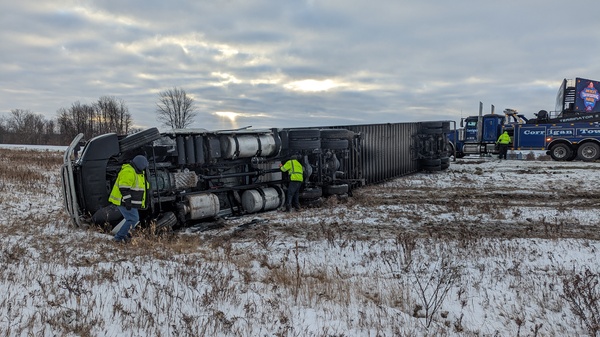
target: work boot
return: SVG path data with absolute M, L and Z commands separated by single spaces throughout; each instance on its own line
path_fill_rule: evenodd
M 291 210 L 291 206 L 290 205 L 286 205 L 286 207 L 284 211 L 285 212 L 290 212 Z
M 295 206 L 294 209 L 299 212 L 300 211 L 302 210 L 300 206 Z

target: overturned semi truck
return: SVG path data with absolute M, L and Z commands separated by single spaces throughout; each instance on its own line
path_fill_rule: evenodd
M 140 221 L 143 226 L 154 222 L 158 226 L 172 229 L 194 225 L 200 222 L 232 215 L 241 215 L 276 210 L 284 205 L 287 183 L 278 166 L 292 155 L 299 156 L 305 172 L 300 197 L 303 204 L 317 204 L 326 196 L 350 196 L 355 188 L 422 171 L 442 171 L 450 166 L 446 137 L 450 132 L 451 121 L 432 121 L 426 122 L 374 124 L 327 127 L 218 130 L 184 129 L 161 132 L 155 127 L 125 136 L 109 133 L 84 141 L 82 133 L 75 138 L 65 152 L 62 174 L 64 205 L 75 226 L 94 224 L 115 226 L 122 218 L 117 208 L 109 204 L 108 197 L 122 164 L 127 163 L 138 154 L 145 155 L 150 162 L 146 172 L 150 186 L 147 196 L 147 208 L 140 211 Z

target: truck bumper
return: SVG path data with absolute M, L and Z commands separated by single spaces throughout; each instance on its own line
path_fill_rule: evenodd
M 76 226 L 82 226 L 81 214 L 77 199 L 76 189 L 73 166 L 76 159 L 77 154 L 75 150 L 79 145 L 79 143 L 83 137 L 83 134 L 79 134 L 73 140 L 65 152 L 63 165 L 61 169 L 62 187 L 63 187 L 62 191 L 65 209 Z

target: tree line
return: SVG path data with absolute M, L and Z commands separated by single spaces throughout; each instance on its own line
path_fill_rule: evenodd
M 83 133 L 85 139 L 90 139 L 95 136 L 107 133 L 115 133 L 119 135 L 125 135 L 139 131 L 134 125 L 132 117 L 126 104 L 123 100 L 110 96 L 102 96 L 95 102 L 90 104 L 77 101 L 67 108 L 60 108 L 55 119 L 48 119 L 27 109 L 12 109 L 9 115 L 0 118 L 0 143 L 11 144 L 58 145 L 68 145 L 77 134 Z M 182 89 L 176 87 L 160 92 L 156 108 L 157 120 L 167 127 L 172 129 L 185 128 L 193 123 L 193 119 L 197 114 L 193 99 Z

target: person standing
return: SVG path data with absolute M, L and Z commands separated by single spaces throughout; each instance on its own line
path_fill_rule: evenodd
M 126 242 L 130 240 L 131 236 L 129 232 L 139 221 L 139 214 L 138 209 L 145 209 L 145 204 L 146 192 L 148 185 L 145 175 L 145 170 L 148 166 L 148 161 L 144 155 L 138 155 L 129 163 L 123 165 L 118 175 L 109 197 L 109 201 L 117 206 L 126 221 L 116 234 L 113 240 L 117 242 Z
M 499 137 L 496 143 L 499 145 L 499 159 L 507 159 L 507 156 L 508 146 L 511 140 L 511 139 L 507 131 L 504 131 Z
M 303 180 L 303 168 L 301 164 L 298 160 L 298 156 L 293 156 L 282 165 L 280 165 L 281 172 L 288 172 L 290 181 L 288 185 L 286 196 L 286 207 L 285 211 L 287 212 L 291 211 L 292 205 L 296 211 L 300 210 L 299 198 L 299 194 L 300 190 Z

